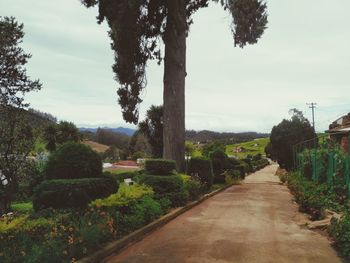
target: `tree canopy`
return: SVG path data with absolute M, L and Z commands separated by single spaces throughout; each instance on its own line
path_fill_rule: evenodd
M 147 112 L 145 120 L 139 123 L 139 128 L 140 132 L 144 134 L 146 137 L 148 141 L 151 146 L 152 152 L 153 157 L 157 157 L 158 158 L 162 157 L 163 149 L 163 107 L 161 106 L 155 106 L 153 104 Z
M 145 68 L 148 60 L 156 59 L 160 65 L 163 58 L 161 51 L 161 42 L 167 37 L 166 32 L 167 20 L 172 0 L 119 0 L 115 1 L 105 0 L 80 0 L 86 7 L 98 6 L 99 12 L 97 19 L 99 24 L 106 20 L 110 28 L 109 34 L 112 41 L 111 46 L 114 52 L 115 58 L 115 62 L 113 69 L 116 79 L 121 85 L 118 90 L 119 100 L 119 104 L 121 105 L 124 119 L 128 122 L 137 123 L 139 115 L 138 105 L 143 101 L 140 97 L 141 92 L 147 84 Z M 232 21 L 231 28 L 235 45 L 243 47 L 247 44 L 254 44 L 262 36 L 267 24 L 266 4 L 260 0 L 211 0 L 214 2 L 219 2 L 232 15 Z M 188 33 L 190 25 L 193 23 L 192 16 L 198 9 L 208 6 L 210 0 L 184 0 L 186 11 L 186 32 Z
M 268 148 L 269 152 L 267 153 L 277 160 L 280 166 L 289 170 L 293 168 L 293 146 L 304 141 L 311 140 L 309 144 L 305 145 L 311 147 L 313 144 L 312 139 L 316 137 L 314 130 L 309 121 L 303 116 L 302 112 L 296 109 L 292 109 L 290 112 L 293 114 L 290 120 L 285 119 L 280 123 L 276 126 L 273 127 L 270 138 L 271 142 Z

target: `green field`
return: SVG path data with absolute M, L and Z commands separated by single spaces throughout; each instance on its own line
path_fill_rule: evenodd
M 257 139 L 255 140 L 242 143 L 227 145 L 226 148 L 226 154 L 230 156 L 234 156 L 238 158 L 244 158 L 248 155 L 252 155 L 259 154 L 265 155 L 265 151 L 264 151 L 267 144 L 269 143 L 270 139 L 268 138 L 260 138 L 262 139 Z M 241 152 L 237 152 L 234 150 L 238 148 L 242 148 L 244 150 Z

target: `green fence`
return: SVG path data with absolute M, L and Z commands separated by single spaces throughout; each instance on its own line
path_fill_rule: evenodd
M 350 155 L 340 148 L 339 144 L 337 144 L 327 139 L 328 135 L 323 135 L 312 140 L 301 142 L 293 147 L 294 168 L 299 171 L 305 176 L 317 183 L 326 183 L 333 187 L 335 179 L 341 179 L 350 194 Z M 350 152 L 350 135 L 349 137 L 349 154 Z

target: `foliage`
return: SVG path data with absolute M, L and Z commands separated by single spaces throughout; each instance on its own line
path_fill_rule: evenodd
M 67 179 L 47 180 L 43 181 L 40 185 L 35 188 L 33 199 L 33 206 L 36 211 L 48 208 L 84 208 L 92 200 L 105 197 L 115 192 L 117 188 L 115 180 L 109 177 L 103 178 L 95 178 L 73 179 L 65 180 Z
M 182 175 L 180 175 L 184 183 L 184 187 L 187 192 L 188 192 L 189 196 L 189 200 L 192 201 L 196 200 L 199 198 L 203 191 L 203 186 L 198 178 L 193 177 L 186 175 L 180 174 Z
M 145 135 L 138 130 L 133 134 L 133 135 L 130 140 L 129 145 L 129 152 L 133 155 L 136 153 L 142 153 L 143 158 L 144 157 L 153 155 L 152 154 L 152 151 L 151 146 L 148 141 L 148 140 Z
M 57 146 L 67 142 L 78 142 L 81 140 L 81 136 L 79 130 L 72 122 L 62 121 L 59 124 L 53 123 L 47 126 L 44 130 L 44 134 L 43 136 L 47 144 L 46 145 L 46 149 L 50 151 L 52 151 L 56 150 Z
M 136 229 L 141 227 L 162 215 L 163 211 L 162 211 L 160 203 L 153 199 L 154 193 L 151 187 L 137 184 L 129 185 L 122 183 L 117 193 L 110 196 L 104 199 L 99 199 L 91 202 L 90 207 L 106 209 L 110 214 L 114 215 L 116 224 L 120 232 L 119 234 L 126 234 Z
M 110 146 L 106 151 L 101 154 L 103 161 L 112 163 L 117 161 L 121 159 L 121 157 L 122 153 L 120 149 L 119 149 L 115 146 Z
M 188 159 L 193 156 L 196 150 L 196 149 L 193 143 L 189 141 L 186 141 L 185 144 L 185 154 L 187 159 Z
M 23 28 L 23 24 L 19 24 L 13 17 L 0 17 L 0 114 L 0 212 L 1 215 L 9 210 L 13 194 L 18 191 L 19 178 L 26 163 L 27 157 L 34 145 L 34 138 L 32 128 L 26 120 L 25 109 L 30 105 L 24 102 L 25 95 L 29 92 L 42 89 L 39 80 L 32 81 L 27 74 L 25 67 L 31 55 L 24 52 L 21 46 L 24 35 Z
M 82 144 L 71 142 L 67 142 L 61 146 L 49 156 L 45 170 L 46 177 L 49 179 L 68 179 L 85 178 L 89 178 L 98 177 L 102 175 L 102 162 L 100 157 L 98 153 L 94 151 L 88 146 Z
M 188 193 L 185 188 L 184 183 L 182 179 L 179 175 L 164 176 L 150 175 L 142 175 L 139 179 L 140 183 L 150 186 L 154 190 L 155 194 L 155 198 L 158 200 L 165 198 L 169 199 L 172 207 L 178 207 L 184 205 L 188 199 Z
M 301 211 L 306 212 L 310 214 L 313 220 L 322 219 L 324 216 L 324 210 L 327 208 L 337 211 L 339 211 L 345 207 L 338 202 L 337 194 L 326 184 L 317 184 L 313 182 L 308 180 L 299 173 L 297 172 L 295 173 L 290 173 L 287 178 L 288 182 L 288 186 L 294 195 L 297 202 L 299 203 Z
M 122 206 L 127 206 L 130 202 L 134 200 L 139 199 L 145 196 L 149 196 L 153 197 L 154 193 L 152 189 L 153 188 L 148 187 L 148 186 L 136 184 L 130 185 L 123 183 L 119 186 L 118 192 L 107 197 L 108 198 L 102 199 L 98 199 L 91 202 L 91 206 L 99 207 Z
M 140 190 L 139 186 L 130 186 L 130 190 L 127 185 L 118 191 L 118 195 L 124 200 L 128 199 L 127 205 L 123 202 L 115 202 L 116 205 L 105 207 L 99 207 L 99 205 L 92 205 L 84 211 L 64 210 L 53 210 L 49 209 L 29 215 L 25 215 L 14 218 L 0 218 L 0 262 L 11 262 L 73 262 L 83 257 L 96 251 L 104 243 L 121 237 L 147 224 L 162 215 L 161 205 L 151 197 L 152 190 L 141 185 L 142 189 L 146 189 L 143 194 L 139 194 Z
M 338 248 L 342 255 L 346 257 L 346 258 L 350 258 L 350 215 L 348 211 L 340 220 L 333 218 L 329 227 L 329 232 L 335 242 L 335 246 Z
M 273 127 L 270 138 L 271 142 L 272 150 L 271 154 L 276 158 L 281 168 L 284 168 L 288 170 L 292 169 L 293 165 L 293 146 L 301 142 L 305 141 L 310 140 L 311 143 L 304 145 L 309 148 L 313 146 L 314 144 L 312 140 L 316 135 L 313 128 L 310 124 L 308 120 L 304 117 L 300 111 L 293 109 L 292 111 L 293 115 L 291 119 L 289 120 L 284 119 L 281 123 Z
M 188 174 L 199 178 L 201 183 L 208 189 L 210 188 L 213 183 L 214 177 L 212 165 L 211 160 L 203 157 L 194 157 L 189 161 L 188 168 Z
M 136 152 L 134 152 L 131 157 L 132 160 L 136 161 L 141 158 L 145 158 L 147 156 L 144 152 L 138 151 Z
M 220 150 L 224 152 L 225 152 L 226 148 L 226 146 L 222 143 L 219 141 L 215 141 L 204 145 L 202 148 L 202 152 L 203 156 L 208 157 L 209 157 L 210 153 L 216 151 L 216 150 Z
M 176 166 L 174 161 L 170 160 L 162 159 L 150 159 L 145 161 L 145 169 L 149 174 L 160 175 L 171 175 L 176 170 Z
M 113 239 L 116 235 L 116 231 L 113 218 L 108 214 L 98 210 L 90 211 L 81 214 L 73 211 L 64 212 L 49 211 L 48 213 L 28 215 L 10 219 L 3 223 L 0 218 L 0 231 L 1 235 L 0 244 L 0 262 L 73 262 L 87 254 L 95 251 L 99 244 Z
M 156 106 L 152 105 L 149 110 L 147 110 L 146 116 L 145 120 L 139 123 L 139 131 L 146 136 L 146 137 L 148 141 L 151 146 L 152 152 L 153 157 L 157 158 L 161 158 L 163 155 L 163 106 Z

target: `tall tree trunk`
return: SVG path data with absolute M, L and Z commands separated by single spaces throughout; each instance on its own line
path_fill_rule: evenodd
M 163 118 L 164 123 L 163 138 L 163 158 L 175 160 L 178 171 L 185 171 L 185 88 L 186 66 L 186 13 L 184 0 L 167 0 L 168 14 L 167 19 L 167 23 L 164 40 L 165 44 L 164 73 L 164 84 L 163 105 L 164 109 Z

